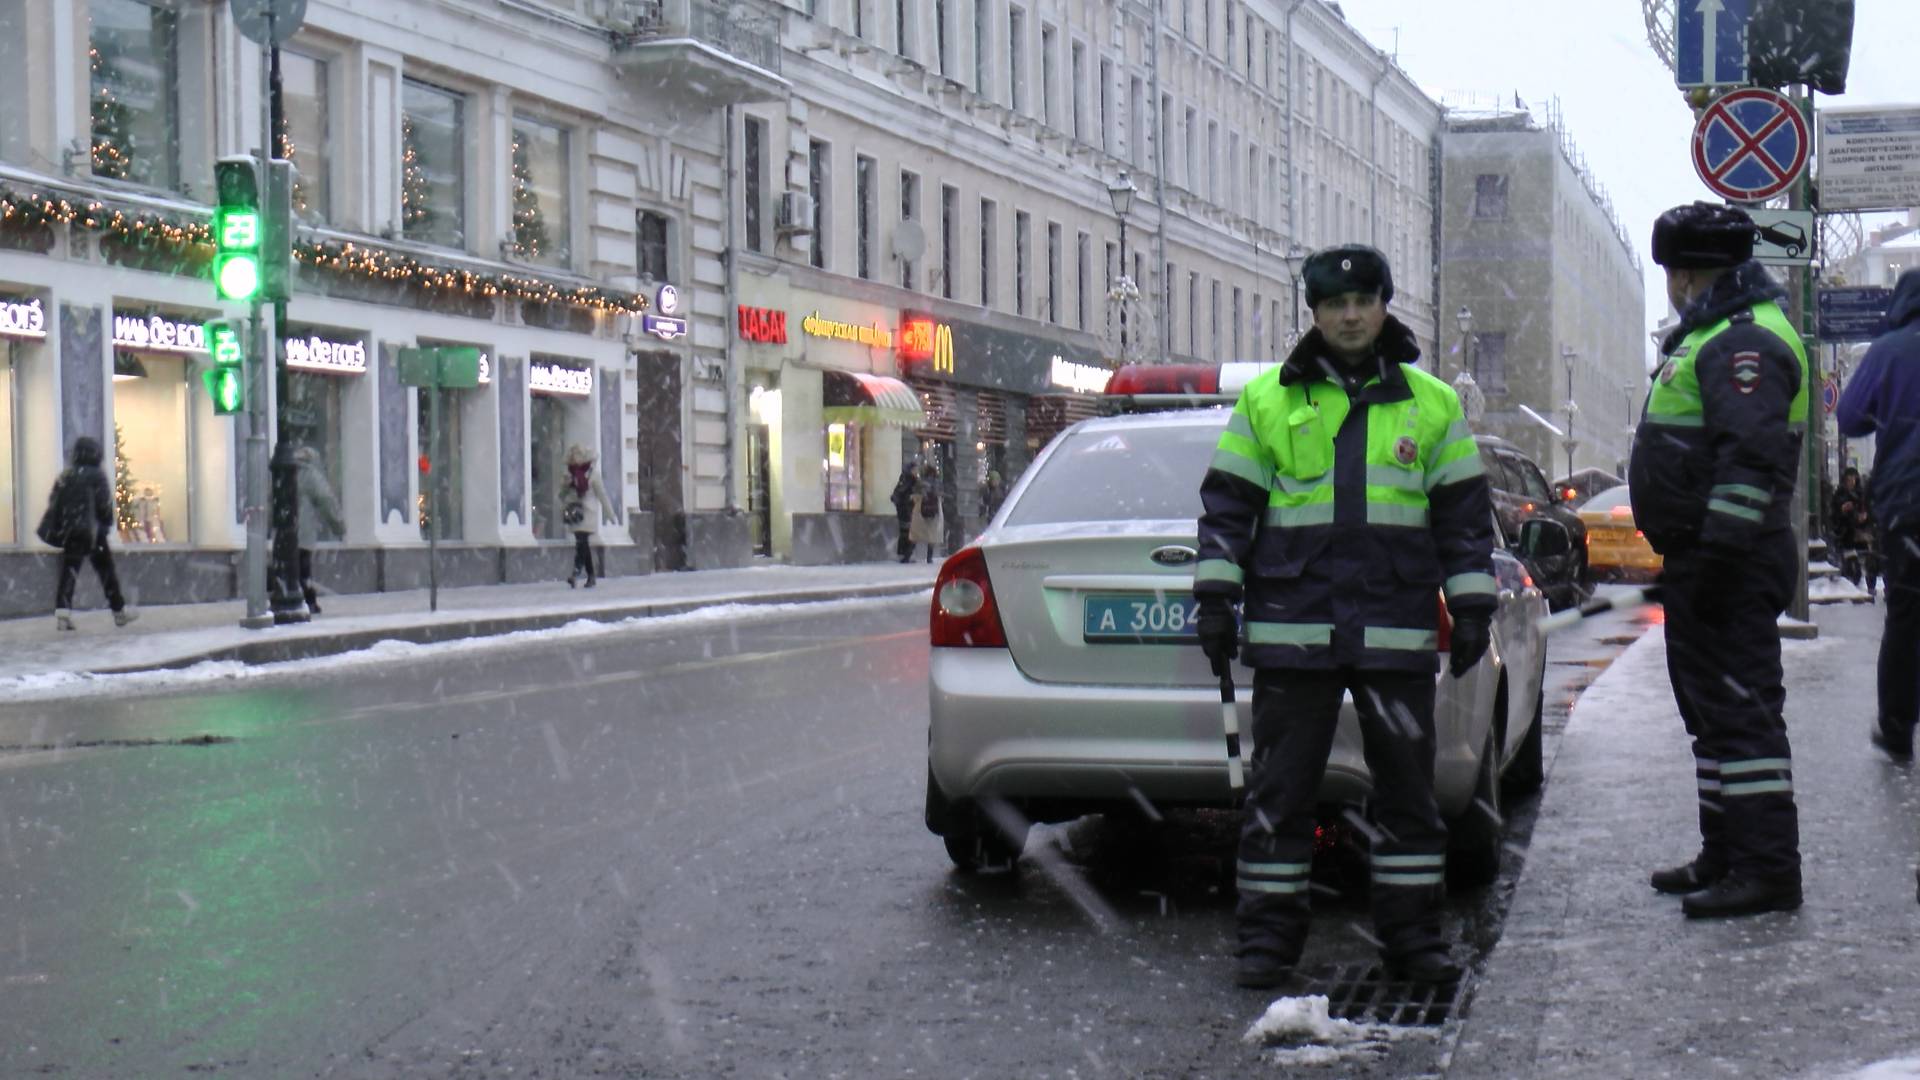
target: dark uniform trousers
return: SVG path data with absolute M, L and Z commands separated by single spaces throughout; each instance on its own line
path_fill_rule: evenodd
M 1920 529 L 1900 529 L 1881 536 L 1887 612 L 1877 668 L 1878 681 L 1879 723 L 1883 733 L 1894 746 L 1910 745 L 1920 713 Z
M 1366 761 L 1373 778 L 1372 909 L 1383 952 L 1392 958 L 1443 946 L 1438 913 L 1444 885 L 1446 834 L 1433 793 L 1435 678 L 1433 674 L 1342 669 L 1327 671 L 1258 669 L 1254 678 L 1253 749 L 1238 854 L 1238 922 L 1241 947 L 1298 956 L 1307 932 L 1310 910 L 1309 878 L 1314 845 L 1315 802 L 1338 725 L 1343 690 L 1352 692 L 1363 735 Z
M 1783 713 L 1785 699 L 1777 619 L 1787 606 L 1798 573 L 1791 532 L 1779 531 L 1759 537 L 1749 552 L 1748 570 L 1738 587 L 1714 596 L 1709 604 L 1696 604 L 1693 592 L 1699 566 L 1697 551 L 1681 550 L 1666 555 L 1662 575 L 1669 676 L 1684 724 L 1694 743 L 1703 860 L 1765 883 L 1801 884 L 1797 816 L 1791 781 L 1791 753 Z

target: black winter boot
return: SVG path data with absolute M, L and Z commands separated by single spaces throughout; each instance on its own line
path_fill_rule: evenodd
M 1710 887 L 1726 876 L 1727 870 L 1724 865 L 1706 860 L 1703 855 L 1681 866 L 1655 871 L 1650 878 L 1650 883 L 1656 891 L 1671 895 L 1682 895 L 1699 891 Z
M 1683 911 L 1688 918 L 1738 917 L 1768 912 L 1797 910 L 1802 904 L 1802 891 L 1798 882 L 1767 882 L 1746 878 L 1730 872 L 1708 889 L 1687 895 L 1682 901 Z
M 1283 984 L 1293 976 L 1303 950 L 1301 945 L 1283 945 L 1273 948 L 1243 945 L 1238 950 L 1234 984 L 1240 987 L 1254 989 L 1269 989 Z
M 1385 959 L 1388 974 L 1394 978 L 1429 984 L 1445 984 L 1457 981 L 1463 975 L 1463 969 L 1452 960 L 1449 950 L 1443 946 Z

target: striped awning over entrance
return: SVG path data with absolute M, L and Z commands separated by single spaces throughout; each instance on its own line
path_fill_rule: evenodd
M 877 423 L 910 428 L 918 427 L 924 422 L 925 414 L 920 397 L 902 381 L 894 377 L 856 372 L 828 371 L 823 373 L 823 418 L 829 422 Z

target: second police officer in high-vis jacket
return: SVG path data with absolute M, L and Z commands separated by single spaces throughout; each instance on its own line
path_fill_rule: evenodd
M 1369 246 L 1351 245 L 1316 252 L 1302 268 L 1314 324 L 1283 365 L 1257 376 L 1240 395 L 1202 486 L 1196 583 L 1201 644 L 1219 671 L 1239 651 L 1240 627 L 1233 603 L 1243 601 L 1246 661 L 1253 670 L 1253 753 L 1237 860 L 1238 983 L 1258 988 L 1279 985 L 1300 960 L 1308 925 L 1315 802 L 1337 727 L 1343 692 L 1352 692 L 1372 779 L 1371 895 L 1376 931 L 1390 972 L 1419 981 L 1447 982 L 1460 976 L 1439 926 L 1447 835 L 1434 795 L 1438 595 L 1443 589 L 1453 621 L 1450 669 L 1458 677 L 1486 652 L 1496 599 L 1490 495 L 1478 452 L 1452 388 L 1414 365 L 1420 354 L 1411 330 L 1386 313 L 1394 287 L 1384 255 Z
M 1752 258 L 1756 228 L 1739 209 L 1701 202 L 1668 210 L 1653 227 L 1653 257 L 1666 270 L 1669 298 L 1682 320 L 1663 342 L 1663 355 L 1634 440 L 1629 476 L 1635 522 L 1664 561 L 1662 581 L 1669 676 L 1681 716 L 1694 745 L 1702 846 L 1694 861 L 1651 874 L 1653 889 L 1684 896 L 1683 909 L 1691 917 L 1734 916 L 1800 907 L 1802 894 L 1790 747 L 1783 716 L 1784 695 L 1778 622 L 1796 586 L 1799 565 L 1790 520 L 1810 393 L 1804 344 L 1777 303 L 1786 294 Z

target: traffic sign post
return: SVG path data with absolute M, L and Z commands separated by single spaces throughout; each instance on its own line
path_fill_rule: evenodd
M 419 457 L 420 476 L 427 493 L 429 563 L 430 610 L 437 611 L 437 542 L 443 510 L 444 468 L 439 479 L 434 479 L 431 467 L 434 452 L 440 450 L 442 396 L 445 389 L 471 389 L 479 386 L 480 349 L 470 346 L 451 347 L 411 347 L 398 350 L 397 367 L 400 384 L 419 387 L 421 392 L 429 394 L 429 430 L 420 441 L 428 450 Z
M 1681 88 L 1744 85 L 1748 80 L 1747 31 L 1752 0 L 1675 0 L 1675 64 L 1676 84 Z
M 1727 200 L 1738 203 L 1759 203 L 1785 192 L 1805 170 L 1811 148 L 1810 125 L 1798 106 L 1784 95 L 1769 89 L 1748 88 L 1731 92 L 1714 101 L 1701 114 L 1692 137 L 1692 159 L 1698 174 L 1707 186 Z

